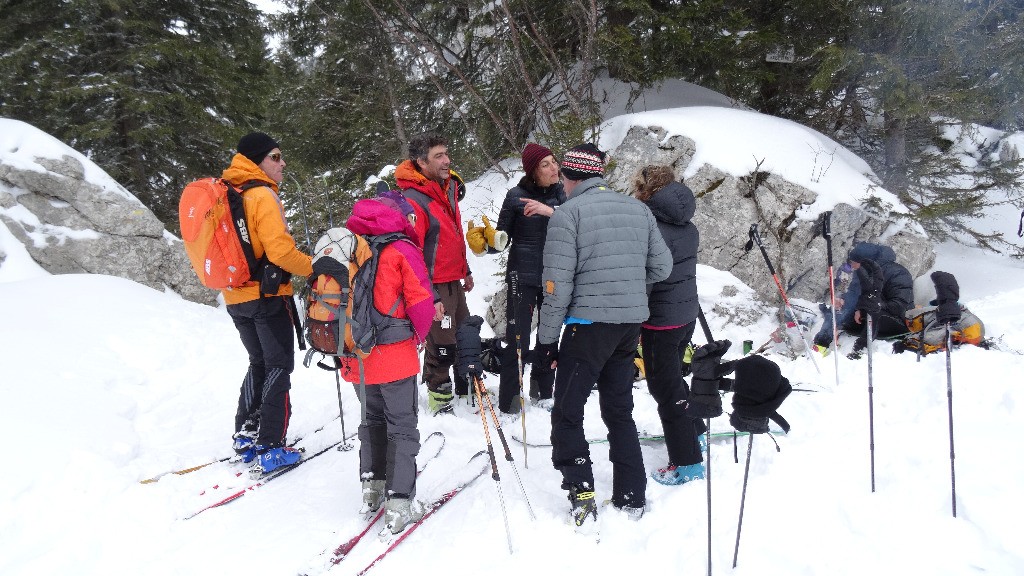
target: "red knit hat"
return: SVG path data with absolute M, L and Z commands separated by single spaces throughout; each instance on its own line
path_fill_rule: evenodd
M 534 143 L 528 143 L 523 150 L 521 155 L 523 168 L 527 176 L 533 178 L 533 173 L 541 161 L 548 156 L 553 156 L 553 152 L 549 149 L 541 145 Z

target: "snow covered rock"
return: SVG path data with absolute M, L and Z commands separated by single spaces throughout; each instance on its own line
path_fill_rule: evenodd
M 907 211 L 892 194 L 880 188 L 869 168 L 841 146 L 802 126 L 786 134 L 787 122 L 771 117 L 771 127 L 780 152 L 773 154 L 770 141 L 761 150 L 753 146 L 762 135 L 744 134 L 758 120 L 755 113 L 716 109 L 705 114 L 729 119 L 727 124 L 708 117 L 693 132 L 716 127 L 729 137 L 719 157 L 714 156 L 715 142 L 704 144 L 711 138 L 695 135 L 696 140 L 681 133 L 688 127 L 667 129 L 654 123 L 636 123 L 638 115 L 625 118 L 631 125 L 621 127 L 621 141 L 610 150 L 611 163 L 607 181 L 618 191 L 632 191 L 638 174 L 647 164 L 671 165 L 678 178 L 692 188 L 698 203 L 693 221 L 701 233 L 699 263 L 732 273 L 757 291 L 759 296 L 769 302 L 778 302 L 778 292 L 757 246 L 746 252 L 751 224 L 758 223 L 764 246 L 789 296 L 822 302 L 828 292 L 826 244 L 821 234 L 823 212 L 832 209 L 833 257 L 837 268 L 855 243 L 865 241 L 889 245 L 915 278 L 931 268 L 935 259 L 932 241 L 901 215 Z M 842 194 L 822 191 L 838 179 L 854 192 Z M 806 140 L 806 146 L 786 150 L 789 138 Z M 603 144 L 614 143 L 617 138 L 601 136 Z M 613 120 L 609 132 L 617 128 Z
M 16 120 L 0 119 L 0 226 L 4 226 L 41 268 L 52 274 L 92 273 L 123 277 L 160 290 L 170 289 L 189 300 L 214 305 L 218 294 L 202 286 L 192 271 L 181 241 L 166 231 L 154 214 L 135 197 L 86 157 L 36 128 Z M 0 254 L 0 265 L 6 256 Z

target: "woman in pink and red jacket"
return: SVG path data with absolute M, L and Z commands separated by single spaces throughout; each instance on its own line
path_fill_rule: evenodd
M 357 394 L 362 399 L 365 416 L 358 429 L 360 444 L 360 475 L 363 491 L 363 512 L 377 511 L 383 502 L 386 508 L 385 522 L 390 533 L 400 532 L 423 512 L 414 504 L 417 454 L 420 446 L 417 415 L 416 378 L 419 372 L 418 346 L 425 340 L 435 317 L 440 315 L 430 280 L 413 227 L 415 218 L 412 208 L 400 194 L 388 191 L 376 198 L 357 201 L 345 226 L 354 233 L 369 236 L 401 232 L 407 237 L 387 244 L 380 252 L 373 292 L 374 305 L 380 313 L 411 320 L 413 331 L 411 338 L 395 343 L 376 345 L 361 363 L 353 358 L 342 358 L 341 375 L 355 386 Z

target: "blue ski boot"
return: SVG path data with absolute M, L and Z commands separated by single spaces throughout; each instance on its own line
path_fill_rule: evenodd
M 241 430 L 232 436 L 233 441 L 232 448 L 235 452 L 236 456 L 232 457 L 231 462 L 240 462 L 249 463 L 253 461 L 257 456 L 255 440 L 256 440 L 256 431 Z
M 256 462 L 250 470 L 249 474 L 251 478 L 257 479 L 282 467 L 290 466 L 295 464 L 301 459 L 302 455 L 300 451 L 290 447 L 277 447 L 268 449 L 261 445 L 257 445 L 256 448 L 257 455 Z
M 703 479 L 705 476 L 705 468 L 703 462 L 685 466 L 679 466 L 671 465 L 665 468 L 659 469 L 651 474 L 652 478 L 657 482 L 664 485 L 680 485 L 694 480 Z

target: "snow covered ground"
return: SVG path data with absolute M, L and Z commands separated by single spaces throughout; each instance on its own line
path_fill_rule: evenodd
M 197 465 L 228 455 L 235 403 L 247 359 L 225 311 L 200 305 L 113 276 L 45 274 L 0 223 L 0 353 L 4 407 L 0 431 L 10 442 L 0 488 L 0 574 L 291 574 L 324 569 L 317 555 L 342 543 L 361 528 L 356 451 L 331 451 L 231 504 L 184 521 L 187 516 L 245 483 L 230 464 L 215 464 L 186 475 L 167 474 L 154 484 L 139 483 L 163 472 Z M 867 362 L 838 358 L 839 386 L 832 357 L 819 360 L 820 376 L 807 359 L 770 355 L 799 388 L 779 410 L 794 427 L 789 435 L 754 440 L 737 566 L 732 570 L 747 443 L 741 438 L 736 463 L 732 444 L 724 440 L 712 444 L 711 558 L 716 575 L 1024 574 L 1024 542 L 1015 529 L 1024 513 L 1024 468 L 1018 441 L 1024 431 L 1024 355 L 1024 265 L 1017 261 L 957 245 L 939 245 L 936 267 L 958 276 L 963 302 L 986 322 L 988 336 L 999 339 L 1003 351 L 966 347 L 952 352 L 957 517 L 953 518 L 945 356 L 892 355 L 885 343 L 875 344 L 873 374 L 875 492 L 871 490 Z M 548 450 L 509 443 L 526 498 L 492 433 L 499 459 L 500 483 L 514 553 L 510 554 L 497 482 L 484 475 L 431 518 L 370 572 L 374 574 L 603 574 L 641 571 L 671 574 L 704 574 L 707 570 L 707 482 L 672 487 L 648 483 L 649 512 L 637 523 L 611 509 L 601 511 L 601 542 L 576 534 L 566 523 L 567 502 Z M 751 290 L 729 274 L 699 267 L 701 301 L 715 337 L 735 342 L 729 357 L 738 357 L 741 340 L 765 341 L 774 327 L 769 310 L 750 305 Z M 291 436 L 301 436 L 309 454 L 342 438 L 336 381 L 330 372 L 298 366 L 293 376 Z M 421 434 L 443 431 L 448 444 L 419 478 L 419 497 L 428 500 L 444 492 L 472 454 L 485 447 L 479 417 L 462 404 L 454 417 L 420 416 Z M 492 174 L 470 184 L 464 210 L 467 219 L 485 211 L 493 216 L 510 182 Z M 470 310 L 481 316 L 501 277 L 499 257 L 471 258 L 477 287 L 470 295 Z M 385 548 L 370 536 L 329 574 L 357 574 Z M 637 427 L 652 434 L 661 431 L 653 401 L 643 385 L 635 392 Z M 593 445 L 598 499 L 611 497 L 611 473 L 607 444 Z M 547 413 L 532 407 L 526 414 L 528 440 L 544 443 L 550 430 Z M 352 435 L 358 423 L 359 403 L 351 386 L 341 385 L 345 433 Z M 712 308 L 751 307 L 758 321 L 747 326 L 729 325 Z M 642 446 L 646 465 L 652 470 L 666 464 L 664 446 L 650 441 Z M 991 215 L 1006 236 L 1015 239 L 1016 211 Z M 604 435 L 595 400 L 588 405 L 587 435 Z M 726 285 L 738 287 L 736 297 L 719 296 Z M 716 429 L 729 429 L 726 416 L 712 423 Z M 671 112 L 659 117 L 672 130 Z M 505 435 L 523 433 L 517 422 Z

